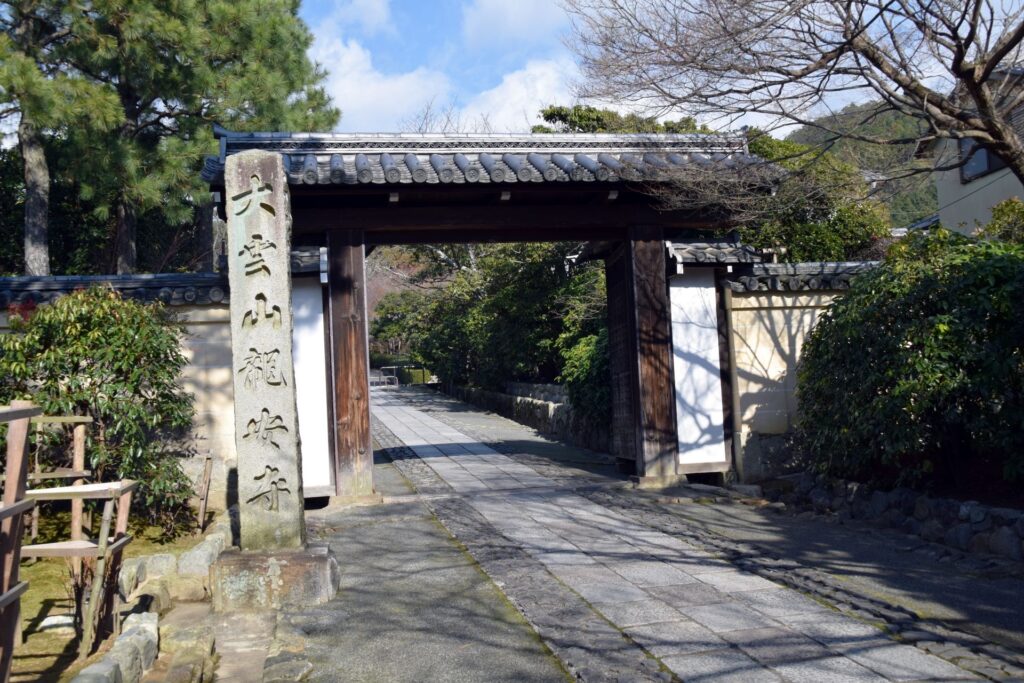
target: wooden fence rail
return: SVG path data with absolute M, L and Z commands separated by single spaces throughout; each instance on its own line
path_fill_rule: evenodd
M 19 581 L 20 550 L 25 525 L 23 516 L 34 508 L 35 500 L 25 500 L 26 483 L 28 471 L 27 447 L 31 419 L 42 414 L 41 409 L 26 401 L 16 401 L 6 408 L 0 408 L 0 422 L 8 422 L 6 464 L 2 506 L 0 510 L 0 618 L 0 683 L 8 683 L 16 639 L 20 633 L 20 597 L 27 587 L 27 583 Z

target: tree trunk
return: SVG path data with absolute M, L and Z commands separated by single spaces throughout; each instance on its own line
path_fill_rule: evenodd
M 137 218 L 134 207 L 130 205 L 126 197 L 122 195 L 117 199 L 116 218 L 115 248 L 116 270 L 117 274 L 130 274 L 135 272 L 137 264 L 136 239 Z
M 42 143 L 42 136 L 23 111 L 18 128 L 19 144 L 23 161 L 24 181 L 26 194 L 24 212 L 24 242 L 25 274 L 31 276 L 46 276 L 50 274 L 48 239 L 48 225 L 50 178 L 49 170 Z

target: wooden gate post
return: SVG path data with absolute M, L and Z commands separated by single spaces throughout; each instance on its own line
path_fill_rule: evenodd
M 669 295 L 666 274 L 665 249 L 661 229 L 633 227 L 629 232 L 630 239 L 622 243 L 606 261 L 608 299 L 609 343 L 612 370 L 613 428 L 618 457 L 635 461 L 637 482 L 641 485 L 660 486 L 686 479 L 678 471 L 678 443 L 674 407 L 673 362 Z
M 339 502 L 371 502 L 377 499 L 373 487 L 373 456 L 370 427 L 368 338 L 365 281 L 365 249 L 363 232 L 358 230 L 341 230 L 328 233 L 328 267 L 330 346 L 333 383 L 333 426 L 335 465 L 335 489 Z

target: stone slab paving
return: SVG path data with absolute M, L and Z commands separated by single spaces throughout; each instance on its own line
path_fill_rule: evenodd
M 881 637 L 881 632 L 754 574 L 746 573 L 708 552 L 650 528 L 570 490 L 531 467 L 494 450 L 461 431 L 410 405 L 401 392 L 378 390 L 373 393 L 373 416 L 408 447 L 492 526 L 538 561 L 547 571 L 583 598 L 592 608 L 682 680 L 864 681 L 873 680 L 968 680 L 976 677 L 951 663 Z
M 313 682 L 443 681 L 473 683 L 480 681 L 533 682 L 565 681 L 567 677 L 558 660 L 552 657 L 523 618 L 436 519 L 392 464 L 379 462 L 374 467 L 375 488 L 390 501 L 383 505 L 360 507 L 330 507 L 306 512 L 310 537 L 329 544 L 339 559 L 341 583 L 338 595 L 325 605 L 281 614 L 276 630 L 276 648 L 287 656 L 273 659 L 303 674 L 301 680 Z M 271 680 L 267 668 L 262 675 L 247 680 Z M 299 680 L 280 675 L 273 680 Z

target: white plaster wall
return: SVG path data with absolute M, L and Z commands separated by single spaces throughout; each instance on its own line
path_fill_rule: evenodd
M 714 274 L 713 270 L 694 268 L 669 280 L 672 325 L 673 361 L 677 430 L 680 465 L 690 466 L 687 471 L 697 471 L 691 466 L 714 465 L 709 471 L 719 470 L 728 459 L 725 443 L 725 432 Z
M 782 435 L 792 428 L 797 412 L 796 387 L 796 369 L 804 341 L 836 294 L 823 292 L 761 292 L 740 294 L 725 292 L 730 299 L 733 386 L 737 394 L 739 432 L 733 435 L 738 458 L 736 464 L 741 479 L 748 481 L 757 480 L 761 470 L 760 436 Z
M 329 495 L 332 482 L 328 427 L 327 380 L 328 372 L 326 367 L 323 304 L 321 285 L 318 278 L 293 279 L 293 352 L 301 450 L 303 487 L 306 495 Z

